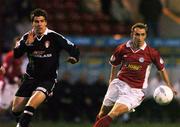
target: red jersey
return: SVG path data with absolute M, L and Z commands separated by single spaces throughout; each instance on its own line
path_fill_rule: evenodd
M 21 67 L 22 63 L 22 59 L 21 58 L 17 59 L 14 58 L 14 52 L 12 51 L 8 52 L 4 57 L 3 62 L 3 66 L 4 66 L 6 71 L 5 76 L 9 81 L 10 83 L 14 83 L 17 81 L 15 81 L 16 79 L 14 78 L 20 77 L 22 74 Z
M 118 73 L 118 78 L 123 81 L 127 83 L 130 87 L 135 88 L 146 88 L 148 84 L 147 83 L 150 72 L 151 64 L 153 63 L 156 67 L 158 70 L 162 70 L 164 67 L 164 63 L 158 51 L 153 48 L 152 48 L 145 43 L 144 44 L 141 48 L 135 51 L 131 48 L 131 44 L 130 46 L 131 41 L 127 41 L 129 42 L 119 45 L 115 50 L 115 51 L 111 57 L 110 62 L 113 66 L 116 66 L 121 64 L 121 68 L 119 72 Z

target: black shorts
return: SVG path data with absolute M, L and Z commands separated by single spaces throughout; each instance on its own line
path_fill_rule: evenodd
M 49 95 L 53 90 L 55 86 L 56 82 L 55 78 L 54 80 L 43 80 L 45 81 L 38 80 L 28 76 L 29 75 L 24 75 L 23 80 L 22 78 L 22 83 L 15 96 L 22 97 L 31 97 L 31 96 L 34 90 L 35 91 L 41 91 L 47 95 L 45 96 L 49 96 Z

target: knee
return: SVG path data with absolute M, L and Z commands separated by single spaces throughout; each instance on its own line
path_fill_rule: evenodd
M 100 118 L 106 115 L 111 111 L 112 107 L 113 106 L 105 106 L 103 105 L 100 110 L 99 114 L 98 115 Z
M 100 118 L 108 114 L 110 110 L 105 107 L 103 107 L 100 111 L 98 115 L 99 117 Z
M 115 119 L 118 118 L 121 114 L 121 113 L 113 111 L 112 111 L 108 114 L 111 118 Z
M 126 113 L 126 111 L 122 111 L 124 112 L 120 111 L 112 110 L 108 115 L 113 119 L 115 119 L 122 115 L 122 114 Z
M 104 111 L 100 111 L 98 115 L 99 119 L 100 118 L 106 115 L 107 113 Z
M 12 112 L 22 112 L 24 108 L 22 108 L 24 107 L 17 104 L 15 105 L 13 105 L 11 109 Z
M 11 109 L 12 112 L 18 112 L 19 111 L 17 106 L 15 106 L 13 105 Z
M 12 108 L 10 109 L 14 112 L 19 112 L 23 111 L 28 99 L 24 99 L 23 97 L 16 97 L 13 101 Z

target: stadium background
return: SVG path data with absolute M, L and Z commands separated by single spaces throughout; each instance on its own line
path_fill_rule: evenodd
M 126 6 L 121 3 L 119 8 L 116 6 L 119 0 L 12 0 L 0 1 L 0 32 L 1 50 L 4 54 L 11 49 L 13 39 L 17 36 L 21 36 L 31 28 L 31 23 L 29 20 L 29 13 L 35 8 L 42 8 L 48 11 L 48 20 L 49 28 L 55 30 L 68 38 L 73 42 L 78 45 L 81 51 L 81 61 L 75 65 L 71 65 L 64 62 L 67 54 L 64 51 L 61 56 L 60 66 L 59 83 L 62 86 L 58 86 L 55 92 L 55 98 L 48 101 L 46 105 L 43 105 L 37 112 L 34 123 L 43 121 L 49 121 L 53 123 L 58 122 L 88 123 L 93 121 L 101 103 L 107 88 L 107 84 L 109 76 L 110 66 L 108 62 L 110 56 L 113 50 L 118 44 L 122 43 L 128 39 L 130 32 L 130 26 L 136 22 L 143 21 L 143 17 L 138 10 L 140 0 L 125 0 Z M 166 63 L 171 80 L 175 83 L 180 80 L 179 74 L 180 72 L 180 27 L 179 23 L 173 22 L 170 23 L 169 19 L 162 13 L 158 21 L 159 25 L 158 31 L 159 35 L 154 35 L 153 33 L 149 33 L 147 42 L 151 45 L 159 50 L 167 64 Z M 160 106 L 154 103 L 152 99 L 145 100 L 145 102 L 139 107 L 135 113 L 131 113 L 119 118 L 116 122 L 135 122 L 139 123 L 150 122 L 178 122 L 180 119 L 179 98 L 176 98 L 169 106 Z M 175 5 L 179 6 L 180 2 L 177 0 L 172 0 L 168 7 L 180 17 L 180 10 L 176 9 Z M 5 116 L 0 116 L 0 124 L 8 121 L 13 121 L 11 116 L 8 111 Z M 154 67 L 150 76 L 154 77 L 155 75 Z M 115 15 L 117 14 L 121 14 L 121 11 L 125 13 L 121 15 Z M 5 123 L 4 126 L 8 126 Z

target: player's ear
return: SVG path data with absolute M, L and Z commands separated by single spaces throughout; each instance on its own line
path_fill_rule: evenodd
M 149 31 L 146 31 L 146 39 L 148 36 Z
M 133 37 L 133 31 L 131 31 L 130 36 L 131 37 Z
M 45 21 L 45 26 L 47 26 L 47 21 Z

